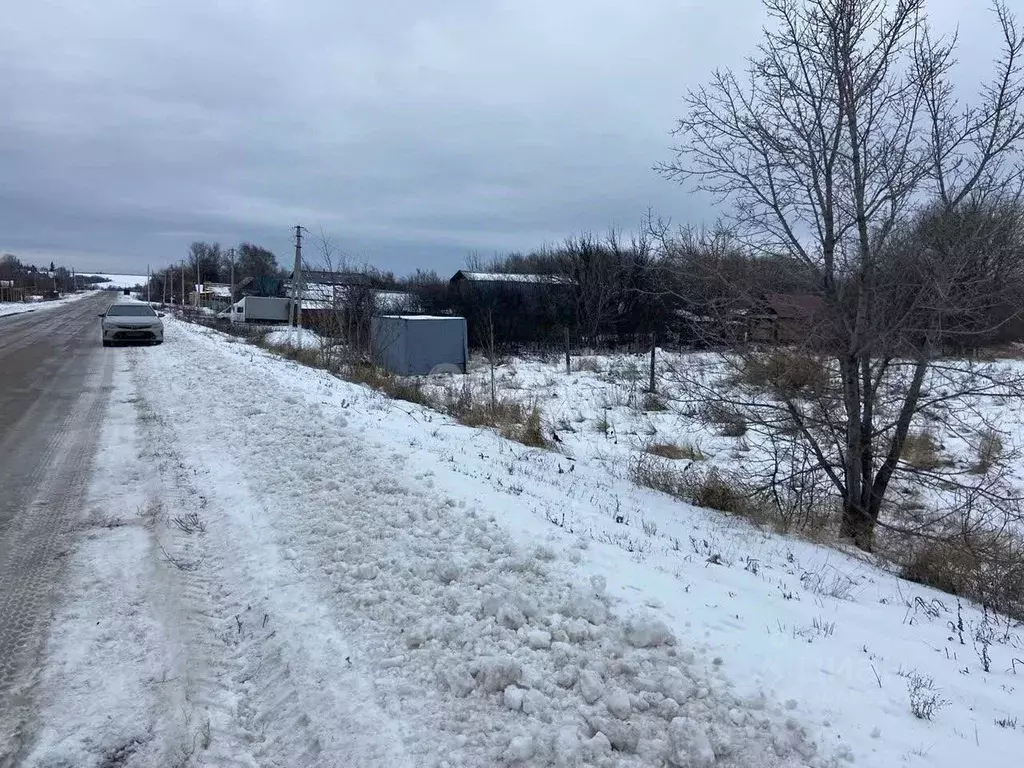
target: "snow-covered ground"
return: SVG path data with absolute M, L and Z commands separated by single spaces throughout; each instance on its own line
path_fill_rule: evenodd
M 145 285 L 148 280 L 147 274 L 135 275 L 83 271 L 79 274 L 86 275 L 93 275 L 105 278 L 109 282 L 97 283 L 96 287 L 102 289 L 132 288 L 138 285 Z
M 307 328 L 298 328 L 287 326 L 272 326 L 267 329 L 265 343 L 276 346 L 312 349 L 319 349 L 325 344 L 326 340 L 315 332 Z
M 78 293 L 66 295 L 58 299 L 47 301 L 40 300 L 23 302 L 0 302 L 0 317 L 28 312 L 49 310 L 76 301 L 92 294 L 89 290 Z
M 701 378 L 707 385 L 727 379 L 730 372 L 716 353 L 658 351 L 656 362 L 657 397 L 649 398 L 649 355 L 610 354 L 573 357 L 571 372 L 567 374 L 563 356 L 503 359 L 495 368 L 494 379 L 497 398 L 537 407 L 560 451 L 586 463 L 598 465 L 618 477 L 627 478 L 638 459 L 673 469 L 684 467 L 693 456 L 696 469 L 714 469 L 741 482 L 752 477 L 760 484 L 772 466 L 772 442 L 762 431 L 741 429 L 739 434 L 726 434 L 722 424 L 709 422 L 688 383 L 691 378 Z M 953 407 L 958 435 L 943 434 L 941 424 L 925 423 L 940 447 L 941 458 L 966 486 L 978 481 L 971 468 L 978 462 L 977 436 L 970 445 L 961 436 L 976 428 L 976 436 L 985 432 L 980 415 L 999 432 L 1006 478 L 1024 488 L 1024 466 L 1015 460 L 1024 444 L 1024 401 L 1015 397 L 972 401 L 966 396 Z M 474 356 L 468 377 L 422 377 L 423 390 L 437 403 L 451 402 L 468 392 L 477 403 L 487 403 L 490 396 L 491 371 L 486 359 Z M 922 489 L 920 478 L 908 474 L 895 480 L 892 494 L 910 502 L 941 501 L 935 488 Z M 651 456 L 660 447 L 681 448 L 687 456 L 683 461 L 660 460 Z M 994 527 L 1021 527 L 1022 520 L 993 520 Z M 1020 362 L 1007 358 L 993 364 L 1019 370 Z M 934 383 L 937 390 L 947 382 Z
M 698 376 L 708 382 L 729 377 L 718 354 L 693 352 L 677 353 L 659 349 L 656 360 L 656 384 L 661 407 L 648 407 L 649 355 L 610 354 L 573 357 L 571 373 L 566 374 L 564 358 L 556 353 L 547 358 L 503 358 L 495 368 L 495 381 L 498 398 L 538 405 L 549 425 L 580 455 L 615 458 L 614 464 L 654 442 L 678 441 L 697 448 L 709 464 L 734 469 L 753 438 L 751 434 L 724 437 L 721 425 L 708 424 L 698 411 L 698 403 L 692 402 L 687 386 L 688 377 Z M 992 399 L 988 414 L 1012 432 L 1024 433 L 1024 403 Z M 474 355 L 467 382 L 477 399 L 489 397 L 491 371 L 486 359 Z M 443 400 L 447 390 L 465 388 L 463 378 L 432 377 L 423 379 L 425 388 Z M 973 460 L 971 455 L 955 455 L 967 445 L 943 446 L 959 464 Z M 1017 365 L 1017 361 L 1007 360 L 1001 365 Z
M 593 451 L 531 449 L 280 358 L 216 332 L 167 318 L 163 347 L 111 350 L 120 357 L 94 481 L 68 557 L 70 579 L 41 672 L 42 730 L 27 765 L 549 766 L 915 766 L 1017 766 L 1022 746 L 1022 632 L 948 596 L 904 581 L 849 555 L 767 532 L 635 486 L 602 459 L 624 432 L 604 429 Z

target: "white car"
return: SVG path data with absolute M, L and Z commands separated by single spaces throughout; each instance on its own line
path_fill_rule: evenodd
M 103 346 L 107 347 L 117 342 L 139 342 L 153 344 L 163 343 L 164 327 L 160 318 L 165 314 L 155 312 L 148 304 L 137 302 L 113 303 L 105 312 L 100 314 Z

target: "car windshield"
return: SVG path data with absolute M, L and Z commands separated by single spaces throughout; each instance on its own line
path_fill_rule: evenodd
M 106 314 L 109 316 L 142 316 L 151 317 L 156 315 L 153 309 L 147 305 L 143 304 L 115 304 L 108 309 Z

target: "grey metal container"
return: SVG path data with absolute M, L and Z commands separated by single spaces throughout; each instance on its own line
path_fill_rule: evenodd
M 461 317 L 431 316 L 377 316 L 371 320 L 371 341 L 375 362 L 391 372 L 401 375 L 423 375 L 442 372 L 466 373 L 468 362 L 468 340 L 466 319 Z
M 247 296 L 235 305 L 241 304 L 242 310 L 238 319 L 244 322 L 287 322 L 289 318 L 291 300 L 283 298 Z

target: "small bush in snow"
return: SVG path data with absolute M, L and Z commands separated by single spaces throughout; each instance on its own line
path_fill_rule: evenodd
M 660 491 L 698 506 L 746 517 L 757 523 L 764 522 L 766 516 L 762 507 L 757 503 L 757 499 L 739 482 L 722 474 L 718 469 L 694 470 L 692 462 L 680 470 L 646 452 L 639 455 L 633 462 L 630 469 L 631 479 L 637 484 Z
M 578 372 L 584 372 L 599 373 L 603 370 L 599 359 L 592 357 L 581 357 L 572 361 L 571 366 L 572 370 Z
M 747 423 L 742 417 L 723 425 L 720 431 L 720 435 L 727 437 L 741 437 L 746 434 L 748 427 Z
M 645 452 L 638 455 L 631 463 L 630 472 L 632 481 L 639 485 L 656 490 L 681 499 L 686 499 L 685 475 L 686 469 L 680 470 L 667 463 Z
M 539 407 L 535 404 L 525 413 L 525 417 L 520 421 L 502 425 L 501 434 L 508 439 L 512 439 L 526 446 L 542 448 L 549 446 L 549 442 L 545 434 Z
M 919 430 L 908 433 L 904 441 L 900 456 L 901 460 L 915 468 L 924 470 L 935 469 L 943 465 L 940 453 L 941 446 L 933 433 L 926 430 Z
M 942 698 L 939 691 L 935 686 L 933 677 L 914 671 L 905 674 L 907 681 L 908 693 L 911 712 L 918 719 L 931 720 L 938 711 L 949 704 L 949 701 Z
M 392 375 L 373 365 L 361 364 L 348 366 L 340 372 L 345 379 L 353 382 L 367 385 L 394 399 L 427 406 L 431 405 L 430 399 L 424 390 L 420 379 L 416 377 L 404 377 Z
M 668 406 L 664 399 L 655 393 L 648 393 L 644 396 L 643 405 L 643 410 L 647 412 L 660 412 L 668 410 Z
M 905 579 L 977 601 L 999 613 L 1017 620 L 1024 620 L 1024 542 L 1008 532 L 964 529 L 957 535 L 944 540 L 928 540 L 916 544 L 909 555 L 903 557 L 901 576 Z
M 794 350 L 774 349 L 766 353 L 755 355 L 744 361 L 743 368 L 735 378 L 737 383 L 759 391 L 763 391 L 788 397 L 806 393 L 821 392 L 828 388 L 830 380 L 830 373 L 827 362 L 817 357 Z
M 298 347 L 290 345 L 276 346 L 276 350 L 284 357 L 309 367 L 320 367 L 320 354 L 318 349 L 306 347 Z
M 673 443 L 653 443 L 644 447 L 644 451 L 652 455 L 672 460 L 703 461 L 706 457 L 699 446 L 694 444 L 688 443 L 679 444 Z
M 498 430 L 503 437 L 531 447 L 548 447 L 550 442 L 546 434 L 541 411 L 537 404 L 527 405 L 508 397 L 491 397 L 490 393 L 474 392 L 467 380 L 462 387 L 446 389 L 443 402 L 434 404 L 435 407 L 451 416 L 464 425 L 472 427 L 490 427 Z M 565 430 L 567 425 L 561 425 Z M 570 426 L 567 431 L 572 431 Z
M 819 634 L 824 637 L 830 637 L 834 634 L 836 625 L 835 622 L 829 622 L 819 617 L 814 617 L 812 624 L 813 629 Z
M 1004 454 L 1004 443 L 1000 434 L 993 429 L 987 429 L 980 435 L 977 447 L 977 460 L 972 469 L 975 473 L 984 474 L 988 473 Z
M 740 412 L 733 407 L 718 402 L 710 402 L 701 407 L 700 414 L 702 421 L 720 426 L 720 435 L 731 437 L 740 437 L 746 434 L 748 427 L 747 421 Z
M 829 597 L 839 600 L 847 600 L 851 597 L 855 583 L 851 578 L 838 571 L 833 567 L 827 565 L 816 571 L 806 571 L 800 576 L 801 583 L 811 592 L 820 596 Z
M 757 522 L 762 520 L 763 516 L 747 490 L 736 480 L 728 477 L 715 468 L 706 471 L 691 473 L 687 485 L 689 500 L 697 506 L 715 509 L 720 511 L 749 517 Z
M 611 424 L 607 409 L 605 409 L 601 417 L 595 420 L 594 425 L 594 430 L 598 433 L 607 435 L 611 430 Z

